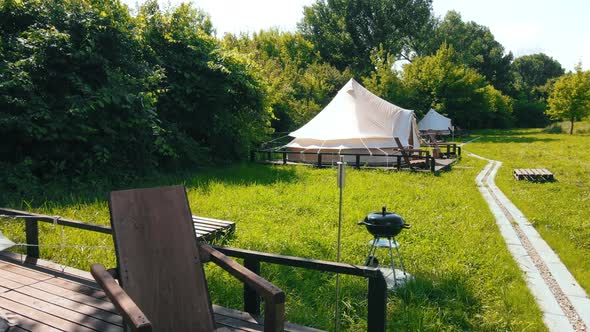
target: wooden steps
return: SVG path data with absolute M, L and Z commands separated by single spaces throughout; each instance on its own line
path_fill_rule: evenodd
M 104 331 L 123 332 L 123 321 L 104 293 L 94 282 L 88 272 L 66 267 L 62 270 L 57 264 L 39 259 L 34 264 L 20 261 L 21 255 L 3 251 L 0 255 L 0 318 L 8 321 L 11 331 Z M 261 320 L 249 314 L 236 310 L 213 305 L 214 316 L 217 327 L 227 327 L 237 331 L 263 331 Z M 286 322 L 285 331 L 315 332 L 319 330 Z
M 554 181 L 554 175 L 548 170 L 544 168 L 539 169 L 514 169 L 513 174 L 516 180 L 526 180 L 535 182 L 539 182 Z

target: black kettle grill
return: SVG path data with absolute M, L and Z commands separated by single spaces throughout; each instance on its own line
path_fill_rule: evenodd
M 367 229 L 373 236 L 378 237 L 390 238 L 394 237 L 401 232 L 404 228 L 407 229 L 411 228 L 410 224 L 405 223 L 405 221 L 400 215 L 386 211 L 386 206 L 383 206 L 381 212 L 375 212 L 370 214 L 362 221 L 357 224 L 361 225 L 365 225 Z
M 411 225 L 406 223 L 404 219 L 399 215 L 391 212 L 387 212 L 386 206 L 383 206 L 381 212 L 375 212 L 370 214 L 362 221 L 357 224 L 361 225 L 365 225 L 367 229 L 375 238 L 370 241 L 371 247 L 369 250 L 368 256 L 365 262 L 365 266 L 379 267 L 379 262 L 375 254 L 377 247 L 388 249 L 390 257 L 391 267 L 390 265 L 391 274 L 386 277 L 392 277 L 392 288 L 396 288 L 398 281 L 396 276 L 393 249 L 396 251 L 399 261 L 401 269 L 405 278 L 407 277 L 399 249 L 399 244 L 395 240 L 395 236 L 399 234 L 402 230 L 411 228 Z

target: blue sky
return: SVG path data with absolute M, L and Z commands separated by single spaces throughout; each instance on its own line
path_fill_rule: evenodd
M 507 51 L 512 51 L 515 56 L 543 52 L 559 61 L 566 70 L 572 70 L 576 63 L 582 60 L 584 69 L 590 69 L 590 0 L 433 0 L 434 13 L 438 16 L 443 16 L 449 10 L 456 10 L 461 13 L 463 20 L 474 21 L 482 25 L 488 26 L 498 41 L 503 44 Z M 252 32 L 276 26 L 282 30 L 295 30 L 297 22 L 301 20 L 303 7 L 315 2 L 315 0 L 192 0 L 194 4 L 210 14 L 219 36 L 227 32 L 235 33 L 242 32 Z M 159 0 L 162 5 L 180 3 L 180 0 Z M 137 0 L 123 0 L 133 8 Z

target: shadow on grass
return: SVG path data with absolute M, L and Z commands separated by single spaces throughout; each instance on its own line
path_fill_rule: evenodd
M 549 138 L 545 138 L 527 137 L 512 135 L 496 135 L 492 136 L 483 136 L 475 143 L 526 143 L 543 142 L 547 142 L 556 141 L 559 139 Z
M 270 185 L 277 182 L 292 182 L 298 179 L 296 170 L 292 167 L 287 167 L 246 163 L 212 168 L 198 168 L 193 171 L 154 174 L 129 181 L 119 181 L 106 179 L 98 180 L 78 181 L 74 183 L 57 182 L 44 185 L 41 190 L 32 190 L 24 196 L 8 193 L 0 193 L 0 207 L 7 207 L 24 210 L 42 207 L 50 201 L 52 209 L 96 202 L 106 202 L 109 191 L 139 188 L 144 188 L 174 185 L 184 185 L 189 189 L 198 187 L 208 191 L 209 186 L 213 183 L 221 183 L 231 185 L 240 185 L 244 186 L 256 184 L 261 185 Z
M 448 330 L 452 326 L 458 330 L 471 330 L 475 328 L 472 323 L 474 318 L 482 309 L 481 303 L 467 286 L 467 277 L 459 274 L 453 274 L 442 277 L 435 276 L 431 278 L 426 278 L 418 276 L 413 280 L 407 283 L 405 287 L 398 289 L 395 294 L 397 305 L 388 312 L 388 328 L 395 330 L 421 330 L 433 328 L 433 324 L 445 326 Z
M 266 165 L 250 163 L 226 167 L 206 170 L 206 172 L 199 173 L 184 179 L 181 183 L 187 187 L 187 189 L 198 188 L 207 192 L 211 184 L 216 183 L 221 183 L 227 185 L 247 186 L 252 185 L 270 185 L 280 182 L 286 182 L 288 183 L 296 181 L 298 178 L 295 168 L 291 166 L 284 166 Z

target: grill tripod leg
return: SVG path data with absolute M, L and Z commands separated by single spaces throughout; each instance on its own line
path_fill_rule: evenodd
M 398 256 L 401 268 L 405 278 L 407 278 L 407 276 L 403 262 L 401 254 L 399 250 L 399 244 L 397 244 L 396 247 L 397 256 Z
M 394 281 L 394 286 L 397 286 L 397 280 L 395 270 L 395 266 L 393 254 L 392 245 L 392 241 L 391 237 L 388 238 L 389 244 L 389 251 L 391 260 L 391 264 Z

